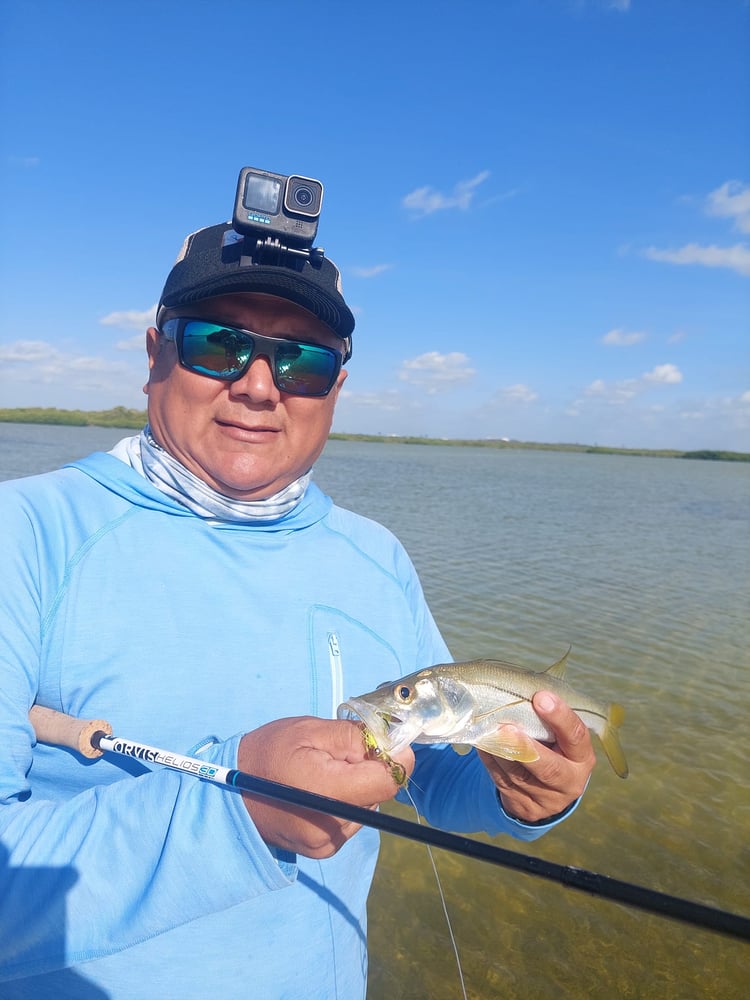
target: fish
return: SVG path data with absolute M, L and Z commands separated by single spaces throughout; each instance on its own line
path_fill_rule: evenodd
M 564 680 L 570 649 L 545 671 L 535 672 L 505 661 L 483 659 L 434 665 L 381 685 L 369 693 L 348 699 L 337 708 L 337 718 L 361 721 L 369 732 L 371 745 L 376 746 L 387 758 L 413 743 L 424 744 L 449 743 L 456 749 L 474 746 L 496 757 L 527 763 L 539 759 L 539 752 L 532 740 L 554 743 L 554 735 L 532 708 L 531 698 L 539 690 L 549 690 L 562 698 L 597 736 L 615 773 L 623 779 L 628 776 L 628 765 L 617 733 L 624 719 L 624 709 L 617 703 L 603 704 L 577 692 Z M 498 730 L 507 723 L 517 727 L 515 731 Z

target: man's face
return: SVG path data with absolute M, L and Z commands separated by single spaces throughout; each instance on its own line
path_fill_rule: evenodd
M 343 369 L 329 395 L 323 398 L 295 396 L 276 389 L 267 357 L 256 357 L 245 374 L 235 382 L 224 382 L 189 371 L 179 365 L 176 344 L 161 337 L 156 329 L 150 327 L 147 336 L 150 378 L 144 389 L 149 398 L 148 417 L 155 440 L 190 471 L 220 493 L 241 500 L 256 500 L 271 496 L 308 471 L 322 451 L 328 437 L 338 394 L 347 374 Z M 286 300 L 264 294 L 237 294 L 221 296 L 170 311 L 165 317 L 184 316 L 207 319 L 273 337 L 286 336 L 343 350 L 343 341 L 306 310 Z

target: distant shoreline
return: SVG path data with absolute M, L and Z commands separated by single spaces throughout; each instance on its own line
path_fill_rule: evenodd
M 750 453 L 706 449 L 691 451 L 667 449 L 623 448 L 581 444 L 527 442 L 503 439 L 460 439 L 398 435 L 383 435 L 331 433 L 330 439 L 396 444 L 457 446 L 466 446 L 516 450 L 535 450 L 654 457 L 750 462 Z M 66 410 L 54 408 L 28 408 L 0 409 L 0 422 L 76 426 L 94 426 L 140 430 L 146 420 L 146 412 L 118 406 L 109 410 L 99 411 Z

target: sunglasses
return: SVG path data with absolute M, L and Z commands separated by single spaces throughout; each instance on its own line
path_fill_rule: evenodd
M 166 339 L 176 342 L 179 361 L 182 367 L 197 374 L 228 382 L 239 380 L 258 356 L 265 356 L 269 361 L 274 383 L 280 391 L 300 396 L 323 397 L 329 394 L 335 383 L 342 365 L 342 353 L 330 347 L 289 339 L 263 336 L 253 332 L 200 319 L 179 317 L 166 320 L 159 329 Z

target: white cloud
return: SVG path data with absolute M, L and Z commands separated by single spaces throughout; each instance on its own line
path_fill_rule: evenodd
M 42 160 L 37 156 L 28 156 L 8 155 L 6 159 L 7 164 L 12 167 L 18 167 L 26 169 L 33 169 L 39 166 Z
M 463 408 L 454 396 L 434 395 L 413 391 L 405 385 L 380 392 L 372 389 L 348 391 L 354 380 L 349 379 L 340 397 L 334 423 L 336 432 L 394 434 L 470 439 L 507 437 L 527 441 L 562 441 L 631 447 L 700 449 L 717 448 L 746 451 L 750 427 L 750 385 L 726 395 L 705 395 L 699 389 L 694 396 L 686 396 L 680 386 L 646 380 L 644 375 L 616 384 L 600 379 L 567 405 L 558 405 L 542 391 L 539 402 L 531 401 L 531 405 L 511 402 L 504 394 L 515 387 L 498 388 L 490 398 L 477 399 L 473 392 Z M 527 395 L 518 389 L 517 396 Z
M 707 198 L 706 211 L 711 215 L 733 219 L 735 228 L 745 233 L 750 233 L 750 186 L 744 186 L 738 181 L 726 181 L 725 183 L 710 193 Z
M 475 374 L 475 370 L 471 368 L 469 359 L 465 354 L 458 352 L 443 354 L 433 351 L 403 362 L 398 375 L 400 380 L 425 388 L 430 395 L 469 382 Z
M 444 194 L 429 186 L 424 186 L 413 191 L 403 198 L 402 205 L 413 213 L 417 217 L 422 217 L 441 210 L 456 208 L 466 210 L 470 207 L 478 186 L 484 182 L 490 175 L 490 171 L 484 170 L 471 179 L 457 182 L 450 194 Z
M 630 9 L 632 0 L 570 0 L 571 8 L 579 14 L 585 13 L 587 9 L 593 7 L 616 11 L 620 13 L 627 13 Z
M 13 363 L 35 365 L 48 359 L 51 350 L 55 353 L 59 353 L 47 343 L 42 341 L 18 340 L 7 344 L 0 345 L 0 363 Z
M 483 200 L 480 206 L 484 207 L 506 201 L 517 197 L 523 193 L 524 188 L 513 188 L 499 193 Z
M 673 384 L 682 383 L 683 376 L 679 369 L 673 364 L 662 364 L 654 367 L 650 372 L 646 373 L 642 376 L 643 380 L 650 383 Z
M 643 373 L 640 377 L 619 380 L 613 383 L 608 383 L 601 379 L 596 379 L 584 389 L 584 395 L 614 405 L 619 405 L 626 403 L 654 386 L 680 384 L 683 380 L 683 373 L 673 364 L 667 363 L 653 367 L 651 371 Z M 575 406 L 579 405 L 580 401 L 576 401 Z
M 368 267 L 354 267 L 350 268 L 351 273 L 360 278 L 370 278 L 375 277 L 392 268 L 393 265 L 389 264 L 381 264 Z
M 727 268 L 743 275 L 750 276 L 750 247 L 743 244 L 736 244 L 730 247 L 704 246 L 695 243 L 691 243 L 675 250 L 665 250 L 654 247 L 648 247 L 643 251 L 643 255 L 651 260 L 682 265 L 697 265 L 718 268 Z
M 667 339 L 667 343 L 671 345 L 679 343 L 686 339 L 688 335 L 686 331 L 679 330 L 674 333 Z
M 100 318 L 99 322 L 103 325 L 119 327 L 125 329 L 137 329 L 143 331 L 148 327 L 154 325 L 156 316 L 157 302 L 147 310 L 134 310 L 114 311 Z
M 692 242 L 675 249 L 649 246 L 641 253 L 648 259 L 680 265 L 695 265 L 714 268 L 725 268 L 750 277 L 750 246 L 744 243 L 737 243 L 731 246 L 705 245 Z M 750 233 L 750 186 L 731 179 L 708 194 L 705 200 L 705 210 L 707 214 L 732 220 L 735 228 L 744 233 Z
M 647 335 L 645 332 L 635 331 L 630 332 L 619 329 L 612 329 L 601 338 L 601 342 L 606 345 L 613 346 L 631 346 L 646 339 Z
M 343 401 L 370 409 L 375 409 L 390 412 L 402 410 L 403 401 L 398 390 L 394 389 L 385 390 L 381 392 L 371 391 L 357 392 L 343 387 L 338 400 Z
M 695 402 L 692 407 L 684 407 L 678 411 L 679 420 L 722 427 L 725 434 L 717 435 L 713 447 L 720 446 L 746 451 L 747 432 L 750 428 L 750 392 L 746 391 L 738 396 L 723 396 L 709 397 Z M 724 444 L 730 436 L 736 438 L 736 443 Z M 739 437 L 733 432 L 739 432 Z
M 20 382 L 34 382 L 44 385 L 64 385 L 68 390 L 119 389 L 128 384 L 137 385 L 142 378 L 135 369 L 123 361 L 110 361 L 103 357 L 63 352 L 50 342 L 27 340 L 18 340 L 0 346 L 0 365 L 4 370 L 4 375 Z
M 524 384 L 515 384 L 502 388 L 501 393 L 504 400 L 510 403 L 522 403 L 527 404 L 538 400 L 538 394 L 528 386 Z
M 634 379 L 624 379 L 610 385 L 601 379 L 597 379 L 584 389 L 584 396 L 593 397 L 614 405 L 623 404 L 634 398 L 638 393 L 638 381 Z
M 602 395 L 606 394 L 606 383 L 601 379 L 597 379 L 591 383 L 584 391 L 586 395 L 593 396 Z
M 129 338 L 118 341 L 114 345 L 117 350 L 126 351 L 138 351 L 145 352 L 145 337 L 143 331 Z

